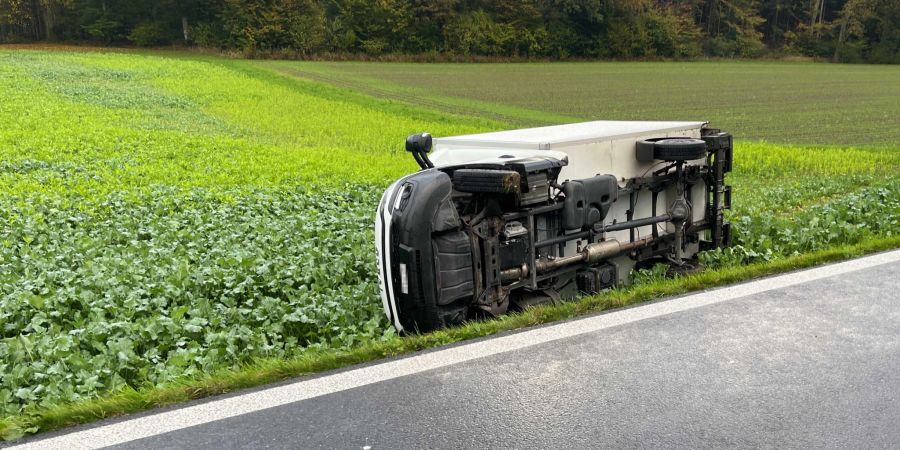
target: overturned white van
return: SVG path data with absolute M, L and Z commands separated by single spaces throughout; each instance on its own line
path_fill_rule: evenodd
M 399 331 L 426 331 L 456 324 L 477 316 L 502 314 L 512 309 L 594 293 L 629 282 L 629 274 L 636 265 L 664 262 L 677 266 L 689 265 L 696 252 L 730 245 L 730 228 L 722 213 L 730 206 L 731 190 L 723 183 L 732 163 L 732 135 L 708 127 L 706 122 L 657 122 L 597 121 L 591 122 L 432 139 L 427 133 L 409 136 L 406 146 L 423 170 L 399 179 L 385 191 L 378 208 L 375 227 L 381 295 L 385 313 Z

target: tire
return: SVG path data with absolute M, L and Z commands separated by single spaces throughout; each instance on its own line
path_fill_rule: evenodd
M 689 161 L 704 158 L 707 153 L 707 149 L 706 142 L 700 139 L 684 138 L 670 138 L 668 139 L 662 139 L 654 142 L 654 158 L 659 160 L 670 161 Z
M 498 194 L 518 194 L 520 191 L 520 176 L 518 172 L 502 170 L 476 169 L 459 169 L 453 172 L 453 187 L 460 192 L 473 193 Z

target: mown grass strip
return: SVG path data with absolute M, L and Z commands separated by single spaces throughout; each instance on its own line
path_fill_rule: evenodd
M 865 241 L 856 245 L 838 246 L 812 253 L 797 255 L 773 261 L 726 268 L 674 279 L 668 279 L 614 291 L 568 303 L 531 308 L 521 313 L 508 315 L 495 320 L 468 323 L 462 327 L 374 342 L 346 351 L 331 350 L 307 353 L 292 359 L 261 359 L 238 370 L 221 370 L 205 377 L 180 382 L 161 387 L 149 387 L 138 390 L 126 389 L 100 398 L 69 404 L 62 404 L 46 407 L 26 415 L 15 415 L 0 419 L 0 436 L 8 440 L 31 434 L 141 411 L 235 391 L 296 377 L 339 368 L 499 333 L 571 318 L 668 296 L 672 296 L 859 256 L 900 247 L 900 235 Z

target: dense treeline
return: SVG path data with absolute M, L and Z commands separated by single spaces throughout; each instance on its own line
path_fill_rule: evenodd
M 833 59 L 837 61 L 900 63 L 900 0 L 154 0 L 0 0 L 0 42 L 65 42 L 130 43 L 143 46 L 181 44 L 252 52 L 286 50 L 302 55 L 330 53 L 365 54 L 435 54 L 554 58 L 741 57 L 793 54 Z

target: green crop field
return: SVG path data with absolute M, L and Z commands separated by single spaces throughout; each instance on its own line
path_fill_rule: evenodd
M 488 114 L 523 125 L 586 120 L 707 120 L 745 140 L 761 140 L 779 143 L 827 145 L 897 145 L 900 137 L 900 67 L 884 65 L 825 65 L 812 63 L 760 62 L 626 62 L 479 64 L 437 64 L 282 62 L 262 63 L 285 73 L 309 77 L 390 98 L 398 97 L 428 105 L 473 114 Z
M 613 100 L 594 109 L 577 84 L 600 66 L 592 64 L 498 66 L 468 65 L 425 66 L 260 62 L 175 54 L 0 50 L 0 414 L 11 418 L 39 415 L 56 405 L 87 400 L 126 390 L 183 383 L 223 369 L 237 369 L 261 358 L 288 359 L 311 352 L 349 349 L 399 339 L 385 321 L 377 294 L 371 217 L 382 190 L 393 179 L 416 168 L 400 145 L 408 134 L 427 130 L 439 136 L 509 128 L 525 123 L 558 122 L 583 117 L 668 119 L 709 118 L 739 134 L 733 183 L 736 248 L 703 256 L 711 271 L 895 236 L 900 232 L 900 148 L 897 143 L 898 77 L 890 78 L 891 68 L 800 65 L 783 66 L 820 80 L 839 72 L 854 92 L 834 91 L 840 102 L 805 90 L 790 99 L 790 107 L 773 101 L 770 89 L 742 87 L 731 101 L 749 103 L 729 105 L 674 87 L 691 78 L 686 73 L 732 73 L 736 67 L 782 67 L 733 63 L 649 64 L 646 76 L 592 83 Z M 758 142 L 790 142 L 790 130 L 810 121 L 833 121 L 827 126 L 803 130 L 804 141 L 865 146 L 803 146 Z M 525 84 L 533 70 L 557 70 L 564 82 Z M 856 116 L 852 130 L 835 106 L 843 101 Z M 538 100 L 518 90 L 523 86 L 542 93 Z M 0 417 L 0 436 L 21 433 L 4 427 Z M 394 90 L 382 78 L 410 88 Z M 416 95 L 434 87 L 430 100 Z M 721 77 L 717 89 L 727 88 L 728 76 Z M 629 109 L 628 104 L 668 106 Z M 333 73 L 354 71 L 353 80 Z

